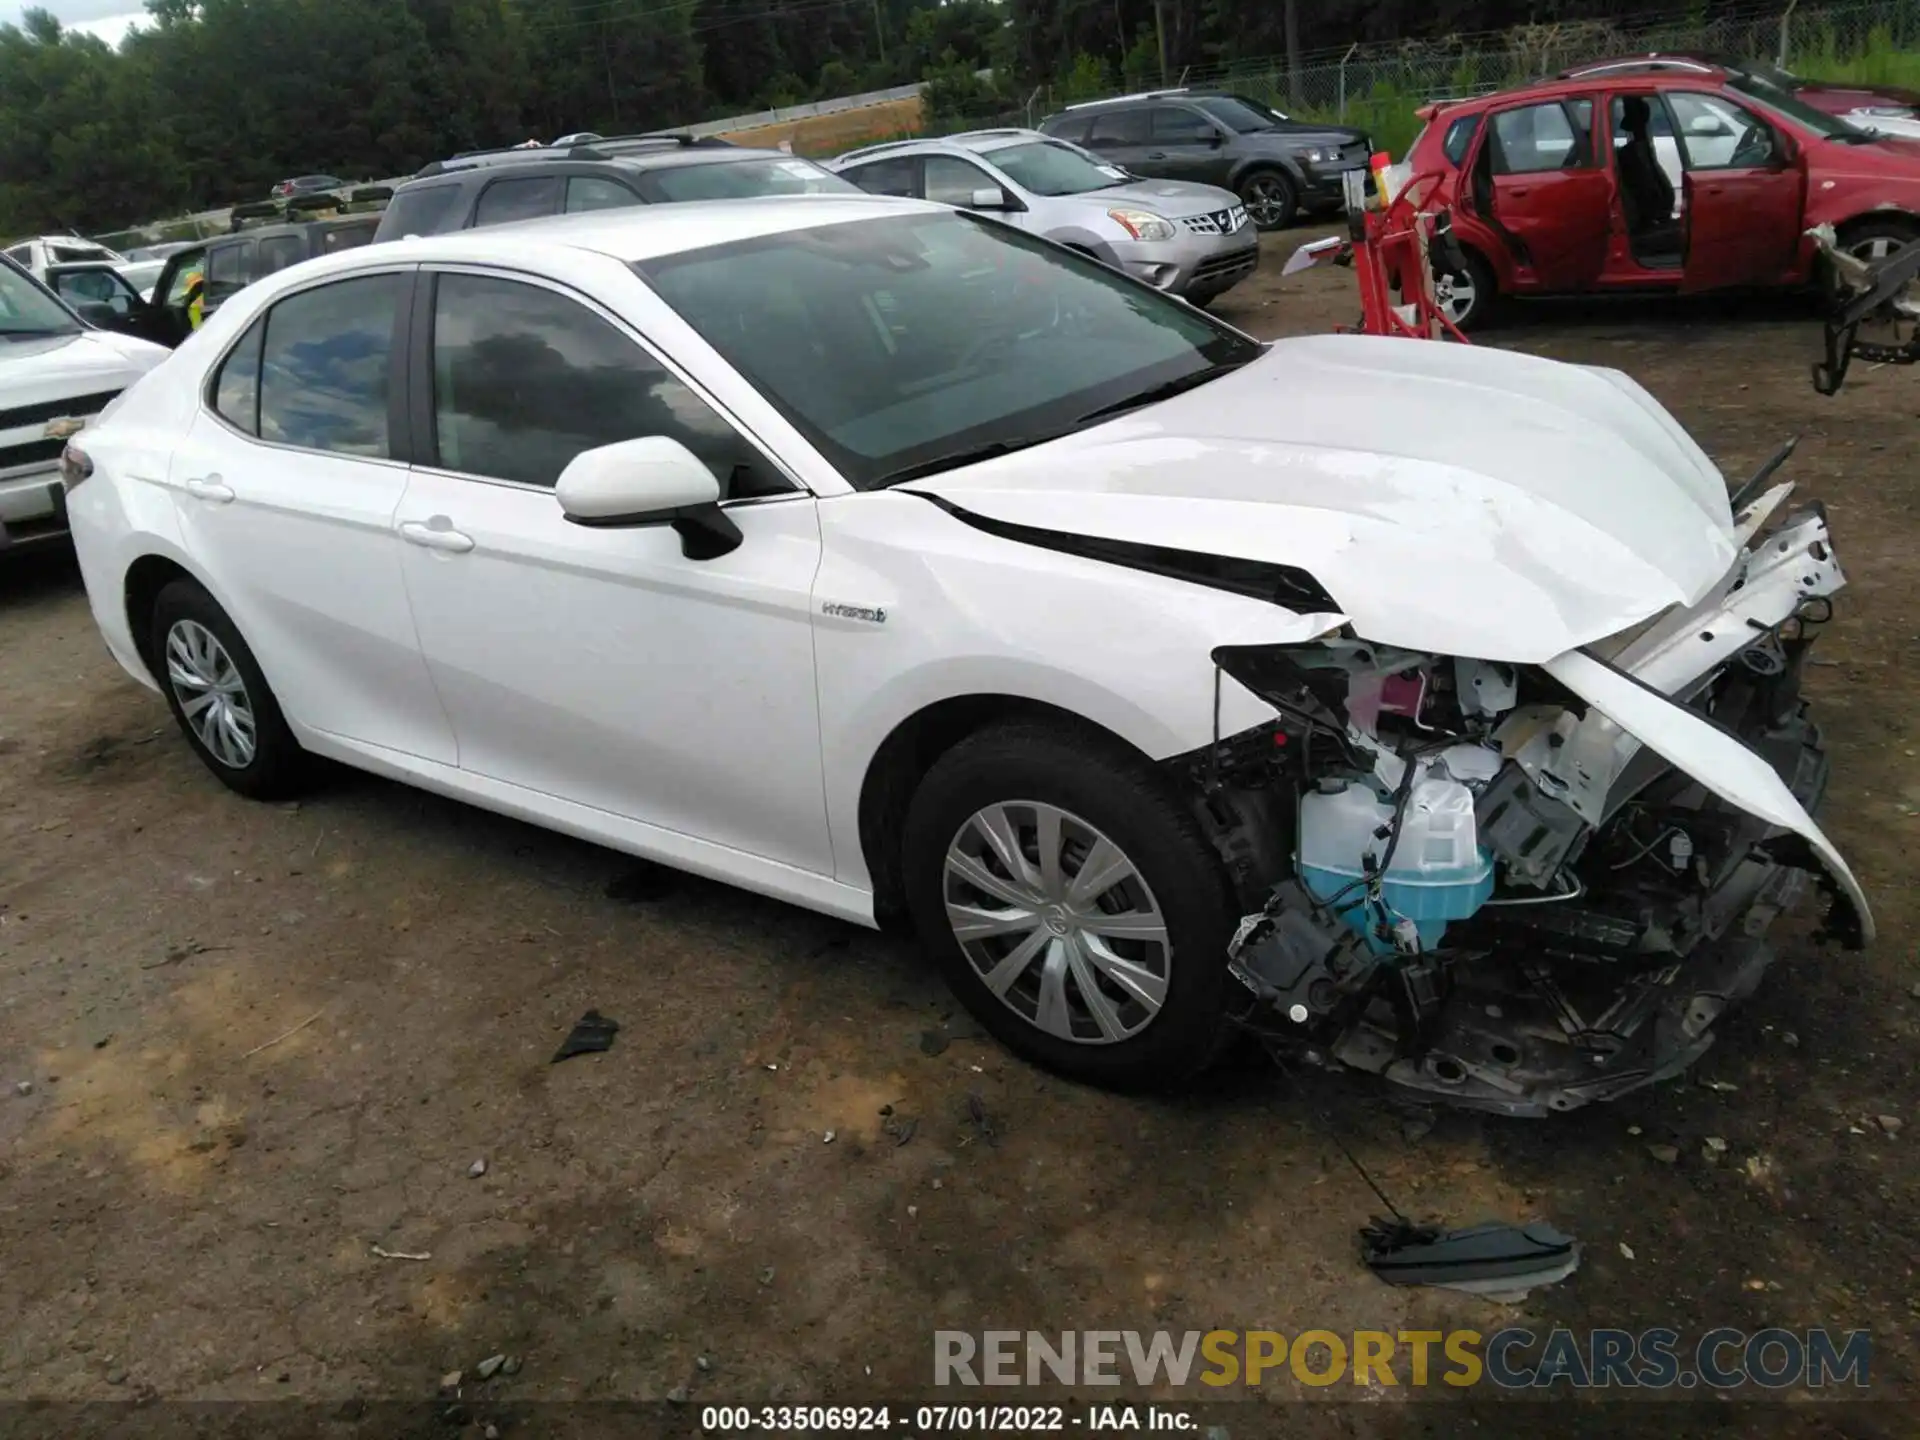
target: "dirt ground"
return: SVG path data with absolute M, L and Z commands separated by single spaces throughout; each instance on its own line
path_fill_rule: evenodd
M 1830 401 L 1808 385 L 1820 327 L 1800 303 L 1629 304 L 1527 309 L 1482 340 L 1625 369 L 1668 403 L 1731 474 L 1746 474 L 1792 431 L 1805 436 L 1789 472 L 1829 505 L 1849 585 L 1811 675 L 1836 758 L 1826 823 L 1874 900 L 1882 935 L 1864 957 L 1819 950 L 1789 926 L 1782 962 L 1692 1077 L 1548 1123 L 1441 1114 L 1428 1132 L 1359 1079 L 1313 1078 L 1298 1089 L 1257 1059 L 1234 1064 L 1182 1100 L 1139 1100 L 1075 1088 L 1010 1059 L 969 1025 L 909 946 L 699 880 L 640 876 L 620 856 L 372 779 L 342 774 L 297 806 L 253 806 L 222 791 L 176 737 L 159 700 L 121 676 L 99 643 L 71 560 L 43 554 L 0 573 L 0 1401 L 296 1401 L 344 1425 L 361 1399 L 432 1402 L 442 1375 L 504 1352 L 519 1366 L 464 1393 L 473 1414 L 521 1434 L 558 1433 L 584 1413 L 544 1401 L 693 1401 L 629 1414 L 618 1434 L 697 1424 L 702 1403 L 874 1402 L 929 1394 L 934 1329 L 1397 1329 L 1826 1327 L 1874 1333 L 1873 1396 L 1913 1395 L 1920 1087 L 1912 1061 L 1920 1000 L 1913 852 L 1920 841 L 1920 590 L 1914 462 L 1920 370 L 1862 371 Z M 1235 1435 L 1615 1434 L 1658 1407 L 1661 1433 L 1913 1434 L 1912 1422 L 1874 1404 L 1728 1403 L 1687 1409 L 1602 1403 L 1479 1406 L 1404 1388 L 1310 1390 L 1282 1375 L 1208 1418 Z M 1404 1209 L 1450 1220 L 1545 1217 L 1586 1243 L 1578 1274 L 1518 1306 L 1380 1285 L 1356 1263 L 1354 1229 L 1379 1208 L 1326 1136 L 1340 1132 Z M 1219 312 L 1263 336 L 1326 330 L 1357 310 L 1345 271 L 1277 278 L 1298 231 L 1269 244 L 1262 275 L 1218 303 Z M 621 1022 L 610 1053 L 549 1064 L 558 1042 L 588 1006 Z M 170 1406 L 154 1404 L 128 1433 L 152 1434 Z M 29 1425 L 27 1412 L 0 1407 L 0 1433 Z

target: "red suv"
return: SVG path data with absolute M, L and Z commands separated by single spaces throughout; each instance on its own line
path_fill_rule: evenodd
M 1434 204 L 1449 206 L 1467 267 L 1442 279 L 1442 299 L 1463 328 L 1479 320 L 1497 296 L 1632 290 L 1692 291 L 1743 286 L 1799 287 L 1811 278 L 1815 248 L 1805 231 L 1831 222 L 1849 250 L 1877 255 L 1920 235 L 1920 141 L 1882 137 L 1860 130 L 1741 68 L 1696 64 L 1683 71 L 1657 63 L 1541 83 L 1523 89 L 1430 108 L 1405 165 L 1410 177 L 1438 176 Z

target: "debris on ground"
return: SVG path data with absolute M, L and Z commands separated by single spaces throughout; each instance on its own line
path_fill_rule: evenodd
M 1623 1258 L 1631 1261 L 1637 1258 L 1633 1249 L 1627 1242 L 1621 1241 L 1618 1246 L 1619 1251 Z
M 1708 1136 L 1704 1138 L 1703 1149 L 1703 1155 L 1710 1160 L 1714 1159 L 1728 1151 L 1728 1143 L 1724 1138 L 1716 1136 Z
M 824 1132 L 823 1139 L 823 1144 L 831 1144 L 835 1140 L 837 1132 L 831 1128 Z
M 951 1044 L 951 1039 L 944 1031 L 934 1030 L 923 1030 L 920 1035 L 919 1044 L 921 1052 L 928 1056 L 937 1056 L 945 1052 Z
M 623 903 L 643 903 L 665 898 L 676 887 L 675 873 L 667 867 L 646 862 L 636 862 L 607 883 L 604 892 L 606 898 Z
M 503 1363 L 501 1374 L 511 1376 L 518 1374 L 523 1364 L 521 1356 L 509 1355 Z
M 595 1009 L 589 1009 L 576 1024 L 550 1062 L 557 1063 L 578 1055 L 608 1051 L 620 1027 L 618 1022 L 603 1016 Z
M 443 1375 L 439 1382 L 439 1390 L 443 1393 L 451 1393 L 457 1391 L 463 1379 L 463 1371 L 456 1369 Z
M 1892 1136 L 1898 1135 L 1903 1127 L 1903 1121 L 1897 1116 L 1883 1114 L 1876 1117 L 1878 1125 L 1887 1135 Z
M 913 1137 L 917 1130 L 918 1122 L 915 1118 L 896 1115 L 892 1112 L 892 1106 L 883 1108 L 881 1128 L 882 1133 L 891 1138 L 896 1148 L 906 1145 Z
M 764 1286 L 769 1286 L 773 1283 L 776 1272 L 774 1267 L 768 1266 L 759 1273 L 759 1283 Z
M 1515 1301 L 1537 1288 L 1561 1281 L 1579 1266 L 1580 1244 L 1543 1221 L 1520 1226 L 1496 1221 L 1452 1231 L 1414 1224 L 1402 1218 L 1377 1218 L 1360 1231 L 1363 1262 L 1382 1280 L 1395 1285 L 1424 1285 L 1476 1294 L 1503 1301 Z
M 490 1356 L 480 1362 L 475 1369 L 476 1378 L 482 1381 L 490 1380 L 504 1365 L 507 1357 L 503 1353 Z
M 686 1405 L 690 1398 L 688 1385 L 680 1384 L 671 1388 L 667 1393 L 666 1398 L 669 1403 L 675 1405 Z
M 244 1053 L 240 1058 L 247 1059 L 286 1040 L 314 1023 L 324 1014 L 324 1009 L 316 1012 L 286 1031 Z M 102 1041 L 96 1044 L 97 1049 L 106 1042 Z
M 16 1083 L 15 1088 L 16 1095 L 24 1097 L 29 1096 L 33 1093 L 34 1087 L 32 1081 L 23 1080 Z
M 992 1118 L 986 1110 L 984 1102 L 978 1092 L 969 1092 L 966 1099 L 966 1107 L 968 1119 L 981 1139 L 991 1146 L 997 1144 L 997 1134 Z
M 385 1259 L 420 1262 L 429 1261 L 432 1257 L 430 1252 L 416 1252 L 390 1251 L 377 1244 L 372 1244 L 371 1253 L 377 1257 Z
M 703 1373 L 710 1372 L 714 1366 L 710 1357 L 704 1354 L 700 1354 L 695 1357 L 696 1367 Z
M 1680 1151 L 1676 1145 L 1661 1143 L 1655 1143 L 1648 1146 L 1648 1151 L 1652 1158 L 1663 1164 L 1674 1164 L 1678 1162 Z
M 204 954 L 230 950 L 230 946 L 210 946 L 194 940 L 189 940 L 180 944 L 169 947 L 159 960 L 141 963 L 140 969 L 152 970 L 178 964 L 192 957 Z
M 470 1165 L 467 1172 L 469 1178 L 482 1178 L 487 1172 L 489 1163 L 483 1158 L 478 1158 Z

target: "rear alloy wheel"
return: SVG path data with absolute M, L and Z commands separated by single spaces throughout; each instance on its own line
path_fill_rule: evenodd
M 1475 253 L 1463 250 L 1464 264 L 1461 269 L 1435 274 L 1435 299 L 1443 313 L 1460 331 L 1469 331 L 1484 321 L 1497 297 L 1496 283 L 1489 267 Z
M 1185 808 L 1146 763 L 1113 741 L 1062 726 L 1022 723 L 995 728 L 962 742 L 936 763 L 913 797 L 903 838 L 907 899 L 922 943 L 942 967 L 950 986 L 984 1027 L 1015 1052 L 1076 1079 L 1127 1089 L 1174 1083 L 1204 1066 L 1225 1038 L 1226 954 L 1234 915 L 1217 856 Z
M 1293 223 L 1298 209 L 1298 197 L 1291 180 L 1282 172 L 1265 169 L 1244 178 L 1238 191 L 1250 217 L 1261 231 L 1283 230 Z
M 200 585 L 190 580 L 177 580 L 162 589 L 153 606 L 150 650 L 164 695 L 183 733 L 208 769 L 228 787 L 253 799 L 279 799 L 295 792 L 305 778 L 307 757 L 298 745 L 252 653 L 227 614 Z

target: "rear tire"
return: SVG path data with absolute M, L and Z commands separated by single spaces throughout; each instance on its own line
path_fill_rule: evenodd
M 149 652 L 161 690 L 189 745 L 213 774 L 234 792 L 259 800 L 282 799 L 298 791 L 308 776 L 309 759 L 294 737 L 253 654 L 229 616 L 198 583 L 184 579 L 171 582 L 159 592 L 152 609 Z
M 1061 724 L 1019 722 L 994 727 L 959 743 L 934 765 L 913 795 L 902 836 L 905 894 L 919 937 L 956 994 L 983 1026 L 1013 1052 L 1072 1079 L 1120 1089 L 1158 1088 L 1187 1079 L 1213 1059 L 1227 1036 L 1227 958 L 1236 915 L 1218 857 L 1184 805 L 1141 758 L 1107 736 Z
M 1464 266 L 1435 276 L 1442 308 L 1460 331 L 1469 332 L 1486 323 L 1498 301 L 1497 283 L 1491 268 L 1483 258 L 1473 251 L 1462 247 Z M 1455 303 L 1447 303 L 1449 290 Z
M 1264 232 L 1285 229 L 1293 224 L 1298 214 L 1298 193 L 1290 177 L 1280 170 L 1267 169 L 1256 171 L 1244 177 L 1237 188 L 1237 192 L 1258 229 Z

